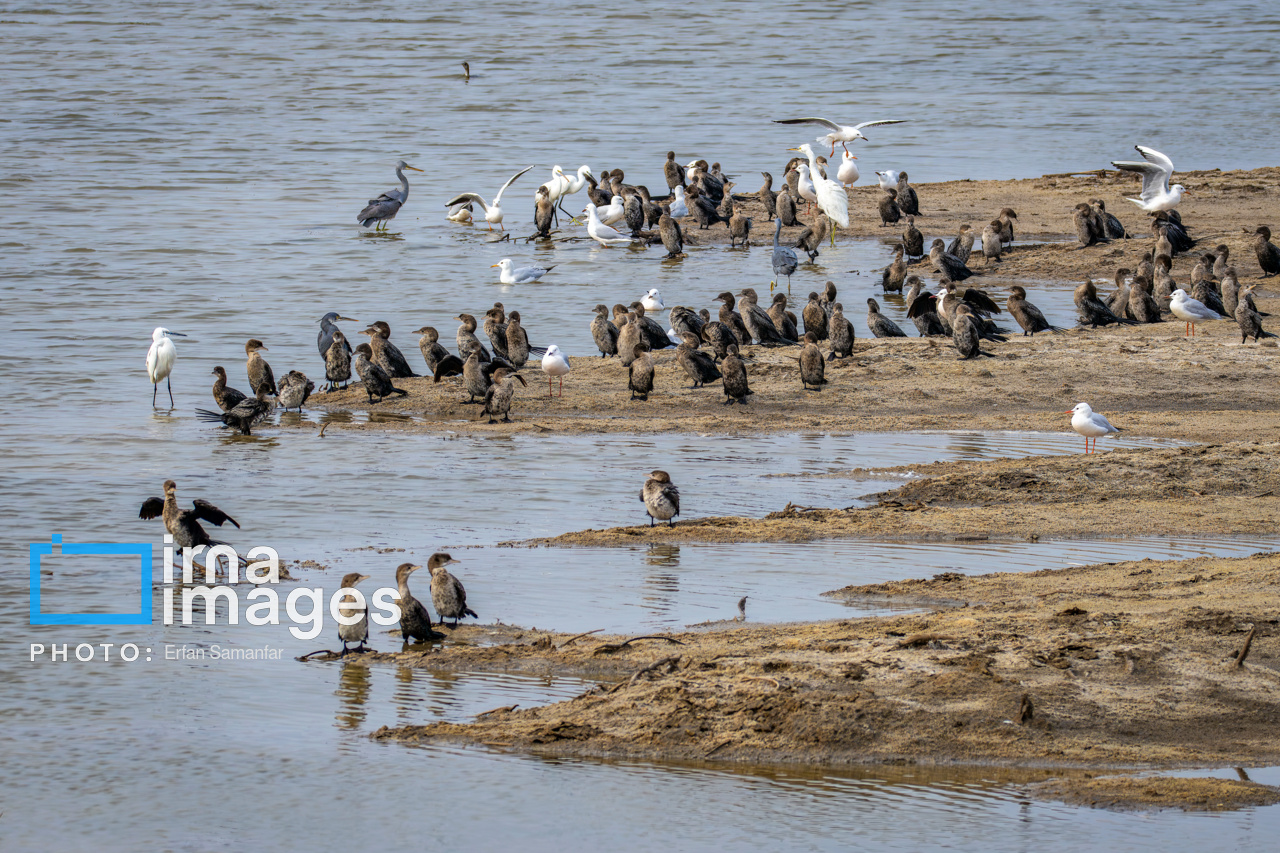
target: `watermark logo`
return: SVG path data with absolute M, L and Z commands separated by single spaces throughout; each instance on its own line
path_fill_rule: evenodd
M 52 534 L 50 543 L 30 543 L 30 625 L 152 625 L 151 598 L 150 592 L 153 551 L 151 543 L 103 543 L 63 544 L 61 534 Z M 139 559 L 139 610 L 133 613 L 41 613 L 41 557 L 55 554 L 55 547 L 58 553 L 68 555 L 116 556 L 136 555 Z

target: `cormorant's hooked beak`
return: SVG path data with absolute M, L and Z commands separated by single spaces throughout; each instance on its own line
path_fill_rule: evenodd
M 455 559 L 451 559 L 447 561 L 446 565 L 449 564 L 457 564 L 461 562 L 461 561 Z

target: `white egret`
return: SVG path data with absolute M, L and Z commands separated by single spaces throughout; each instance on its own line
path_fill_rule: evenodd
M 587 186 L 589 177 L 593 177 L 592 172 L 589 166 L 585 164 L 580 166 L 574 175 L 570 176 L 566 176 L 566 186 L 563 196 L 566 197 L 573 195 L 581 191 Z M 576 217 L 571 217 L 572 221 L 576 222 Z
M 403 159 L 397 162 L 396 173 L 402 188 L 388 190 L 375 199 L 371 199 L 357 217 L 358 222 L 365 228 L 373 224 L 376 230 L 385 230 L 387 223 L 394 218 L 409 196 L 409 182 L 403 173 L 404 169 L 424 171 L 407 164 Z
M 598 215 L 596 206 L 592 203 L 588 203 L 583 212 L 588 215 L 588 221 L 587 228 L 589 236 L 604 246 L 614 246 L 629 245 L 634 241 L 615 229 L 602 223 Z
M 174 404 L 169 378 L 176 359 L 176 349 L 169 336 L 187 336 L 182 333 L 173 332 L 163 327 L 157 327 L 152 333 L 152 342 L 146 358 L 147 373 L 153 384 L 153 408 L 155 403 L 159 380 L 165 380 L 172 408 Z
M 864 122 L 853 126 L 842 126 L 826 119 L 814 117 L 783 120 L 775 120 L 774 123 L 787 124 L 817 124 L 828 128 L 831 132 L 817 137 L 816 141 L 831 146 L 831 156 L 834 156 L 834 150 L 836 143 L 841 144 L 847 152 L 847 144 L 859 138 L 867 139 L 861 132 L 863 128 L 901 123 L 906 120 L 880 120 Z
M 817 203 L 833 222 L 842 227 L 849 227 L 848 197 L 844 188 L 838 183 L 822 176 L 817 167 L 816 158 L 811 146 L 807 143 L 787 150 L 798 151 L 806 155 L 809 160 L 809 172 L 815 188 Z
M 558 377 L 560 384 L 558 397 L 563 395 L 563 378 L 571 369 L 569 362 L 556 345 L 547 346 L 545 354 L 541 357 L 541 369 L 548 375 L 549 389 L 549 398 L 551 394 L 551 380 Z
M 1073 409 L 1064 413 L 1073 415 L 1071 422 L 1072 428 L 1086 439 L 1086 453 L 1090 453 L 1088 440 L 1093 439 L 1093 449 L 1096 453 L 1096 438 L 1110 435 L 1119 432 L 1119 428 L 1113 426 L 1104 415 L 1094 412 L 1089 404 L 1082 402 L 1076 405 Z
M 518 268 L 513 268 L 513 263 L 510 258 L 505 258 L 490 267 L 500 268 L 500 281 L 504 284 L 515 284 L 528 283 L 537 281 L 557 266 L 542 267 L 534 266 Z
M 1209 320 L 1225 319 L 1222 315 L 1204 305 L 1203 303 L 1191 297 L 1183 289 L 1178 288 L 1171 294 L 1170 310 L 1177 318 L 1182 319 L 1186 322 L 1185 336 L 1189 334 L 1194 337 L 1196 323 Z
M 1148 162 L 1122 161 L 1113 161 L 1112 165 L 1120 170 L 1139 173 L 1144 178 L 1139 198 L 1126 198 L 1150 214 L 1170 210 L 1179 205 L 1185 188 L 1180 184 L 1169 186 L 1174 167 L 1169 157 L 1148 147 L 1138 145 L 1134 147 Z
M 846 187 L 849 187 L 856 183 L 860 176 L 859 170 L 856 161 L 858 159 L 847 151 L 843 152 L 842 161 L 837 172 L 837 180 Z
M 535 167 L 529 166 L 517 173 L 507 180 L 495 196 L 492 203 L 486 203 L 482 197 L 475 193 L 462 193 L 445 204 L 450 207 L 469 201 L 480 204 L 485 212 L 485 219 L 492 231 L 492 224 L 499 224 L 500 230 L 504 230 L 502 224 L 504 215 L 501 205 L 502 195 L 514 181 Z

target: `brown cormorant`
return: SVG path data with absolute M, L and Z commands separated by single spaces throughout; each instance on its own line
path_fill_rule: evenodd
M 644 505 L 653 527 L 656 519 L 668 521 L 669 527 L 674 525 L 674 518 L 680 514 L 679 495 L 678 489 L 671 481 L 670 475 L 666 471 L 654 470 L 645 482 L 640 493 L 640 500 Z
M 166 480 L 163 485 L 164 498 L 150 497 L 141 506 L 138 517 L 147 521 L 161 516 L 167 532 L 172 535 L 174 544 L 181 549 L 222 544 L 210 538 L 199 522 L 203 520 L 220 527 L 227 521 L 239 529 L 239 524 L 235 519 L 203 499 L 193 500 L 193 510 L 182 509 L 177 505 L 175 480 Z
M 435 553 L 429 558 L 427 567 L 431 577 L 431 593 L 433 605 L 441 621 L 442 628 L 444 619 L 452 619 L 455 629 L 460 619 L 466 617 L 479 618 L 477 614 L 467 606 L 466 592 L 461 582 L 444 567 L 449 564 L 456 564 L 460 562 L 445 553 Z

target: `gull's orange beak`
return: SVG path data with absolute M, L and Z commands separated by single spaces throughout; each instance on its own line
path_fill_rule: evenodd
M 1066 414 L 1073 414 L 1074 412 L 1074 410 L 1068 410 L 1062 413 Z
M 495 268 L 500 266 L 501 265 L 496 263 L 491 265 L 491 268 Z

